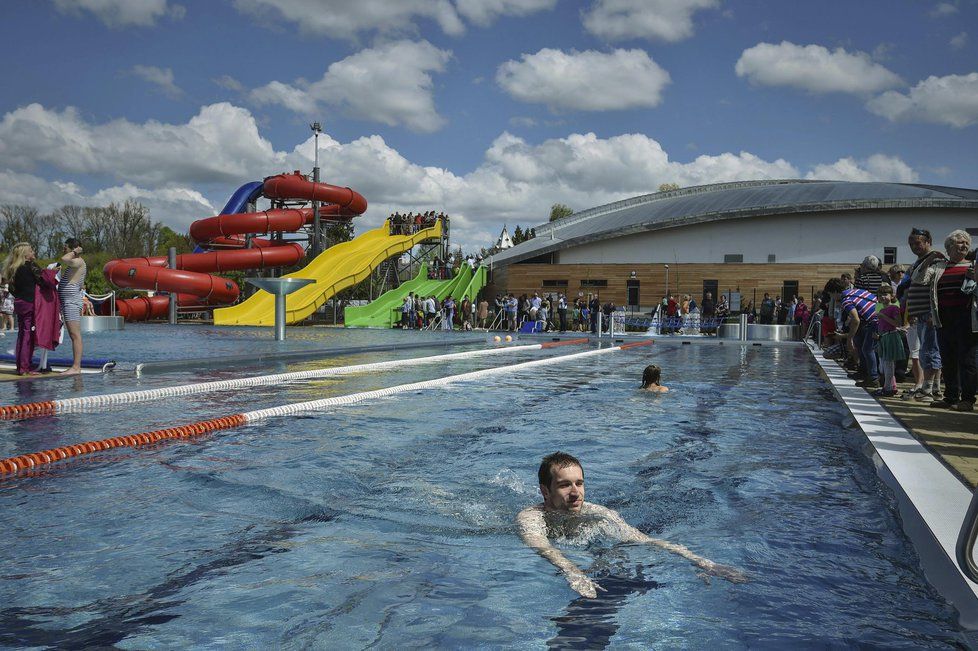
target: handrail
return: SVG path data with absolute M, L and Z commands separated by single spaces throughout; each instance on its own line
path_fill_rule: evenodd
M 959 533 L 956 545 L 956 555 L 959 568 L 966 577 L 973 582 L 978 583 L 978 566 L 975 562 L 973 555 L 974 546 L 978 537 L 978 491 L 975 491 L 964 519 Z
M 492 321 L 487 328 L 487 331 L 497 330 L 497 325 L 500 325 L 503 319 L 505 311 L 505 307 L 504 306 L 496 311 Z

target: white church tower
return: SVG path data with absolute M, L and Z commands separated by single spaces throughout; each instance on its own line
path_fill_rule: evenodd
M 508 232 L 507 228 L 504 224 L 504 226 L 495 245 L 495 250 L 500 251 L 511 248 L 514 246 L 512 239 Z

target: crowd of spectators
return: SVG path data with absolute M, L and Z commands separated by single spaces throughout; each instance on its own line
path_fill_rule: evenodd
M 450 295 L 442 299 L 434 295 L 424 296 L 410 292 L 405 298 L 401 308 L 401 319 L 399 324 L 402 329 L 413 329 L 472 330 L 474 318 L 479 318 L 484 323 L 487 317 L 482 315 L 488 310 L 488 301 L 482 300 L 477 307 L 466 294 L 459 303 Z
M 845 273 L 826 282 L 819 306 L 822 340 L 828 355 L 841 358 L 859 385 L 883 397 L 896 396 L 898 382 L 908 377 L 913 383 L 899 396 L 904 400 L 929 404 L 933 407 L 968 412 L 973 411 L 978 383 L 976 356 L 978 352 L 978 287 L 975 282 L 975 254 L 970 236 L 965 230 L 955 230 L 945 237 L 942 250 L 934 248 L 931 234 L 927 229 L 913 228 L 907 242 L 917 259 L 910 265 L 893 265 L 884 272 L 878 258 L 868 255 L 853 274 Z
M 411 235 L 425 229 L 433 227 L 438 220 L 442 221 L 443 225 L 448 218 L 444 213 L 437 213 L 433 210 L 422 213 L 415 213 L 411 212 L 404 214 L 397 212 L 390 214 L 388 221 L 391 235 Z

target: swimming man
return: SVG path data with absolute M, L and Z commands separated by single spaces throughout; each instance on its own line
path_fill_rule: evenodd
M 523 509 L 517 517 L 518 528 L 524 543 L 561 570 L 573 590 L 585 597 L 594 598 L 602 588 L 550 543 L 550 537 L 572 538 L 579 535 L 588 527 L 627 543 L 640 543 L 654 545 L 684 557 L 707 573 L 736 583 L 747 582 L 747 576 L 738 569 L 718 564 L 695 554 L 684 546 L 650 537 L 625 522 L 621 515 L 612 509 L 584 500 L 585 491 L 582 465 L 578 459 L 562 451 L 545 456 L 538 471 L 539 486 L 544 499 L 543 503 Z

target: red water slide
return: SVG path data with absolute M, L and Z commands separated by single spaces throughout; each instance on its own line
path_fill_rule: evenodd
M 301 245 L 294 242 L 276 242 L 259 238 L 251 238 L 251 248 L 245 248 L 246 242 L 244 235 L 296 231 L 313 221 L 313 210 L 309 208 L 278 208 L 256 213 L 223 214 L 195 221 L 190 228 L 190 236 L 203 247 L 224 249 L 178 255 L 175 268 L 168 267 L 166 256 L 118 259 L 108 262 L 103 270 L 107 279 L 117 287 L 177 293 L 179 308 L 203 308 L 232 303 L 237 300 L 240 290 L 236 283 L 209 273 L 294 265 L 306 255 Z M 297 171 L 266 178 L 262 187 L 262 195 L 270 199 L 318 201 L 330 204 L 320 207 L 320 215 L 328 218 L 353 217 L 366 211 L 367 203 L 363 196 L 349 188 L 311 182 Z M 169 296 L 154 296 L 117 300 L 117 313 L 129 321 L 163 318 L 168 312 Z

